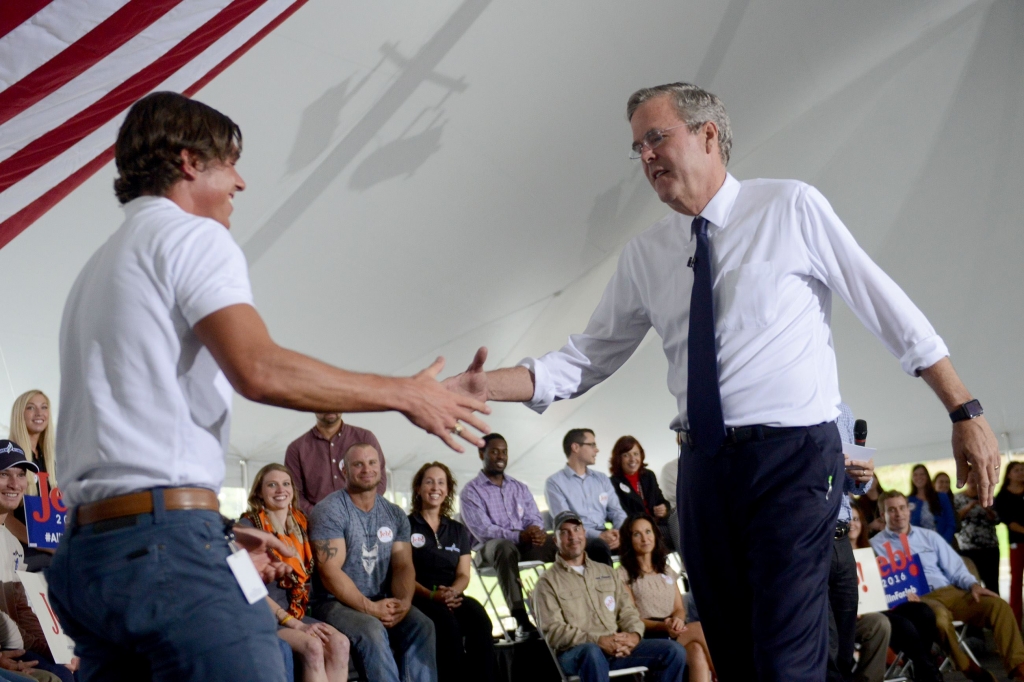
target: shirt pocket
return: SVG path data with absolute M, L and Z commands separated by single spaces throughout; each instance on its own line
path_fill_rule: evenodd
M 771 262 L 755 262 L 725 272 L 717 289 L 716 304 L 718 312 L 718 322 L 726 329 L 736 331 L 746 329 L 755 329 L 767 327 L 775 321 L 777 313 L 777 288 L 774 268 Z

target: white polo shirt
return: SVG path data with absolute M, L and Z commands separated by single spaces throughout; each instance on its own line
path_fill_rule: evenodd
M 60 334 L 61 414 L 57 435 L 57 462 L 65 502 L 71 506 L 157 486 L 197 486 L 219 491 L 224 475 L 224 455 L 229 442 L 232 388 L 210 354 L 193 332 L 194 325 L 209 314 L 233 304 L 253 304 L 245 257 L 224 226 L 213 220 L 189 214 L 164 197 L 140 197 L 125 205 L 126 221 L 90 259 L 72 287 L 64 310 Z

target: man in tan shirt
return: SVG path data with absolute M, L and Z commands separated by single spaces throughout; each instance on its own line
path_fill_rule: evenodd
M 648 667 L 648 679 L 664 682 L 681 682 L 686 659 L 685 649 L 676 642 L 666 639 L 643 639 L 644 625 L 632 601 L 610 566 L 592 561 L 585 555 L 586 531 L 579 517 L 573 511 L 564 511 L 555 518 L 555 536 L 558 552 L 554 566 L 545 572 L 535 588 L 534 597 L 539 628 L 549 644 L 557 653 L 560 666 L 568 676 L 578 675 L 582 682 L 607 682 L 610 671 L 638 666 Z

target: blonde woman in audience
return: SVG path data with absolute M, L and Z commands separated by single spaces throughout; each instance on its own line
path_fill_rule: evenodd
M 308 526 L 306 517 L 296 506 L 294 479 L 290 470 L 282 464 L 272 463 L 263 467 L 256 475 L 248 500 L 248 508 L 240 520 L 240 525 L 248 525 L 271 533 L 295 550 L 297 556 L 282 558 L 292 569 L 290 574 L 266 586 L 270 594 L 266 599 L 279 624 L 278 636 L 289 644 L 302 661 L 302 682 L 344 682 L 348 679 L 349 639 L 331 626 L 306 615 L 314 572 L 314 556 L 307 532 Z
M 631 515 L 622 526 L 620 533 L 621 543 L 620 566 L 616 572 L 634 601 L 645 626 L 644 638 L 672 638 L 685 648 L 690 682 L 704 682 L 716 678 L 701 625 L 691 604 L 685 604 L 677 584 L 678 575 L 666 563 L 667 552 L 659 529 L 651 516 L 643 513 Z
M 55 426 L 50 415 L 50 399 L 40 390 L 34 389 L 21 394 L 14 402 L 11 415 L 9 439 L 24 449 L 27 459 L 38 466 L 40 473 L 47 473 L 49 488 L 56 486 L 55 463 Z M 5 525 L 22 544 L 28 570 L 37 571 L 49 565 L 53 550 L 29 548 L 23 507 L 19 507 L 14 513 L 9 515 Z M 26 495 L 36 496 L 40 495 L 37 475 L 30 473 Z

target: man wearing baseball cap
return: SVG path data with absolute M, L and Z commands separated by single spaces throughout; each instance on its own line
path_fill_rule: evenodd
M 637 666 L 646 666 L 652 679 L 664 682 L 681 682 L 686 659 L 685 649 L 675 641 L 643 639 L 644 625 L 632 600 L 610 566 L 591 560 L 585 553 L 587 538 L 583 522 L 575 512 L 568 510 L 558 514 L 553 522 L 558 553 L 554 566 L 543 574 L 536 586 L 534 595 L 538 626 L 551 648 L 555 650 L 562 669 L 567 676 L 579 675 L 581 682 L 606 682 L 609 678 L 609 671 Z
M 0 670 L 8 670 L 41 679 L 73 681 L 73 672 L 79 666 L 77 657 L 67 666 L 57 665 L 51 657 L 40 626 L 28 624 L 27 629 L 22 630 L 11 616 L 18 612 L 18 621 L 24 623 L 24 618 L 32 611 L 15 572 L 26 570 L 23 548 L 19 540 L 4 526 L 7 516 L 21 505 L 28 483 L 28 472 L 38 473 L 39 467 L 27 458 L 22 448 L 10 440 L 0 440 L 0 582 L 5 584 L 0 596 L 6 610 L 0 613 L 0 643 L 7 649 L 0 658 Z

